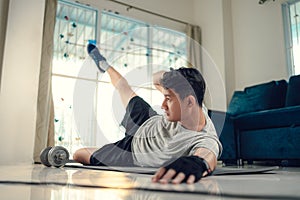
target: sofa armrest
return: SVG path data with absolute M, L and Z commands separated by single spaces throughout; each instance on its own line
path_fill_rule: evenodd
M 222 131 L 224 126 L 226 116 L 226 112 L 213 110 L 208 110 L 208 114 L 212 121 L 214 125 L 218 135 L 220 137 Z
M 226 161 L 229 160 L 236 160 L 237 158 L 236 139 L 234 131 L 234 118 L 229 114 L 225 112 L 221 111 L 219 111 L 209 110 L 208 113 L 215 127 L 219 137 L 221 144 L 222 142 L 223 149 L 222 156 L 221 154 L 220 160 Z

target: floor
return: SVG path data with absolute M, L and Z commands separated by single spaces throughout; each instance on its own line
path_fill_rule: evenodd
M 128 173 L 112 171 L 71 168 L 67 167 L 63 168 L 51 168 L 40 165 L 16 165 L 12 166 L 0 166 L 0 199 L 12 199 L 33 200 L 37 199 L 54 200 L 58 199 L 75 200 L 90 199 L 127 200 L 165 200 L 170 199 L 174 200 L 203 199 L 213 200 L 224 199 L 300 199 L 300 168 L 280 168 L 264 174 L 238 175 L 218 175 L 211 176 L 201 179 L 198 183 L 190 185 L 183 184 L 177 185 L 170 184 L 166 185 L 151 183 L 150 179 L 151 175 L 132 173 Z M 245 166 L 248 168 L 260 168 L 260 166 Z M 217 167 L 222 169 L 222 166 Z

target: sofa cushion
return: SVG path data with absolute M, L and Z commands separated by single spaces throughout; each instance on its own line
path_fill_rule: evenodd
M 235 91 L 228 108 L 228 113 L 234 116 L 245 113 L 270 109 L 273 109 L 283 107 L 285 104 L 286 93 L 287 87 L 287 83 L 284 79 L 279 81 L 273 81 L 245 88 L 244 91 Z
M 300 106 L 292 106 L 290 107 L 285 107 L 276 109 L 268 110 L 253 112 L 245 114 L 242 114 L 236 117 L 234 122 L 235 126 L 236 129 L 241 130 L 246 130 L 265 129 L 272 128 L 287 127 L 291 127 L 300 126 Z
M 294 76 L 290 77 L 288 86 L 287 91 L 285 106 L 293 106 L 300 105 L 300 75 L 296 76 Z

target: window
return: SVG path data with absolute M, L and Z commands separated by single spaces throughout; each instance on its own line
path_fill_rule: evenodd
M 87 56 L 86 47 L 88 40 L 97 40 L 97 46 L 110 64 L 116 68 L 121 74 L 125 76 L 134 90 L 159 112 L 163 96 L 152 87 L 152 72 L 172 67 L 177 68 L 186 65 L 186 36 L 182 33 L 160 27 L 155 26 L 108 11 L 102 11 L 99 17 L 99 34 L 97 34 L 97 25 L 98 13 L 96 9 L 59 1 L 55 33 L 55 45 L 53 63 L 53 95 L 55 107 L 55 133 L 56 145 L 62 145 L 68 148 L 71 153 L 83 146 L 101 146 L 109 142 L 113 142 L 124 137 L 124 131 L 120 124 L 125 111 L 117 93 L 114 89 L 107 74 L 103 74 L 98 71 L 93 61 Z
M 90 129 L 93 127 L 93 107 L 89 106 L 82 114 L 90 113 L 86 117 L 86 121 L 76 124 L 74 113 L 74 90 L 79 81 L 81 87 L 92 88 L 97 84 L 97 79 L 94 77 L 90 78 L 79 73 L 86 58 L 86 44 L 88 40 L 96 40 L 97 30 L 98 11 L 94 9 L 77 4 L 64 1 L 58 1 L 54 37 L 53 68 L 52 71 L 52 88 L 55 116 L 55 141 L 56 145 L 62 145 L 69 149 L 71 153 L 82 145 L 89 144 L 89 142 L 92 138 L 91 134 L 80 135 L 79 132 L 94 132 Z
M 283 10 L 283 15 L 285 31 L 286 45 L 287 57 L 287 61 L 290 75 L 295 75 L 300 74 L 300 15 L 300 1 L 298 0 L 292 0 L 294 1 L 289 1 L 282 6 Z

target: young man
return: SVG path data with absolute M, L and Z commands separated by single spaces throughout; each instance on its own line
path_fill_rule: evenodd
M 221 155 L 222 148 L 213 125 L 202 103 L 205 91 L 205 82 L 201 74 L 195 68 L 181 68 L 177 70 L 172 70 L 168 72 L 157 72 L 153 77 L 153 82 L 155 86 L 165 97 L 161 107 L 165 112 L 164 116 L 159 115 L 141 98 L 132 90 L 125 78 L 109 65 L 96 46 L 88 44 L 88 52 L 101 72 L 105 72 L 109 74 L 112 83 L 118 91 L 123 103 L 126 108 L 126 112 L 122 124 L 126 130 L 125 137 L 118 142 L 105 145 L 101 149 L 89 148 L 78 149 L 73 156 L 74 160 L 87 165 L 131 166 L 156 167 L 160 167 L 152 178 L 152 182 L 166 183 L 170 182 L 176 184 L 183 182 L 191 184 L 201 179 L 201 177 L 209 174 L 215 169 L 217 162 L 217 158 Z

